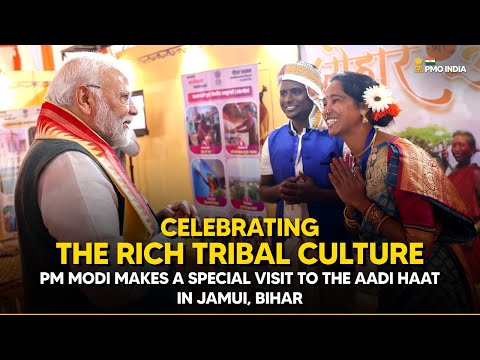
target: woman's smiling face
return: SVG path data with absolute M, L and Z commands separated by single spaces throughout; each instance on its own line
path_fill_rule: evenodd
M 334 79 L 327 87 L 324 93 L 323 104 L 324 106 L 323 115 L 328 127 L 329 134 L 333 136 L 338 136 L 346 131 L 350 130 L 355 125 L 362 122 L 361 108 L 357 104 L 354 99 L 344 92 L 342 82 Z

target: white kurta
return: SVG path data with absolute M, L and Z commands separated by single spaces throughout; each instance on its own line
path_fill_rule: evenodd
M 101 265 L 73 265 L 71 259 L 69 261 L 71 270 L 86 272 L 99 271 L 103 272 L 126 271 L 145 271 L 160 272 L 168 270 L 166 266 L 150 265 L 117 265 L 117 243 L 125 241 L 119 232 L 118 199 L 114 187 L 95 161 L 85 154 L 75 151 L 67 151 L 57 156 L 46 166 L 39 179 L 38 188 L 38 201 L 44 223 L 50 234 L 59 242 L 76 242 L 83 244 L 90 242 L 106 242 L 110 244 L 109 251 L 109 266 Z M 147 285 L 130 286 L 108 285 L 91 286 L 85 285 L 80 288 L 93 303 L 102 308 L 112 308 L 125 305 L 142 297 L 149 290 Z M 151 241 L 164 242 L 166 238 L 161 234 L 157 234 Z M 115 283 L 112 273 L 111 275 L 111 284 Z
M 304 220 L 309 217 L 307 203 L 291 204 L 284 203 L 284 218 L 289 218 L 292 222 L 296 219 Z M 284 247 L 285 255 L 289 257 L 292 261 L 292 265 L 295 269 L 298 265 L 298 261 L 297 250 L 300 245 L 301 238 L 292 236 L 284 242 Z M 303 160 L 301 156 L 302 140 L 307 130 L 304 128 L 301 134 L 298 134 L 293 127 L 292 123 L 290 122 L 290 129 L 294 134 L 298 136 L 298 145 L 295 154 L 295 176 L 298 176 L 302 172 L 303 174 Z M 268 144 L 268 138 L 263 145 L 261 156 L 261 175 L 273 175 L 273 171 L 270 160 L 270 154 Z M 307 236 L 302 235 L 304 238 L 304 242 L 308 240 Z

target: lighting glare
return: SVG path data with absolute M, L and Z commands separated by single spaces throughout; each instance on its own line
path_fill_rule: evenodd
M 203 49 L 196 45 L 189 45 L 187 50 L 183 58 L 182 69 L 182 74 L 188 74 L 200 72 L 208 70 L 208 60 L 207 56 L 203 50 Z
M 135 89 L 135 75 L 134 68 L 132 64 L 129 60 L 120 59 L 119 62 L 119 67 L 122 72 L 127 78 L 131 89 Z

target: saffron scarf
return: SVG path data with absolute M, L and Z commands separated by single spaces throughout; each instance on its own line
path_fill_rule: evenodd
M 81 120 L 69 111 L 50 102 L 45 102 L 42 106 L 37 123 L 35 139 L 56 139 L 72 141 L 84 148 L 91 156 L 95 158 L 102 168 L 107 174 L 115 186 L 125 198 L 125 205 L 123 225 L 123 236 L 128 243 L 145 242 L 158 232 L 158 224 L 151 210 L 143 197 L 127 175 L 112 147 Z

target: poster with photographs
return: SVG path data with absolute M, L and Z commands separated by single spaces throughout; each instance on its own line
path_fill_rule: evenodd
M 0 240 L 10 239 L 16 237 L 17 231 L 17 225 L 14 204 L 14 200 L 15 186 L 19 169 L 25 155 L 34 137 L 36 120 L 40 111 L 40 107 L 34 107 L 25 109 L 2 111 L 0 113 L 0 215 L 1 219 L 0 224 Z
M 257 64 L 225 68 L 193 74 L 182 75 L 185 115 L 185 130 L 187 139 L 189 160 L 195 203 L 201 217 L 240 217 L 244 219 L 260 218 L 266 216 L 266 208 L 259 195 L 260 175 L 260 153 L 258 73 Z

